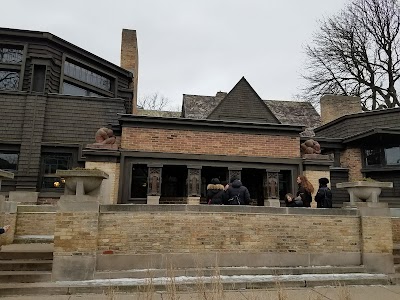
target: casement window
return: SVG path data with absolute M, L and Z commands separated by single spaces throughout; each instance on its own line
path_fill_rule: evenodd
M 377 147 L 364 149 L 365 165 L 366 166 L 400 166 L 400 146 L 391 146 L 389 147 Z
M 63 94 L 75 96 L 98 97 L 115 97 L 115 86 L 116 78 L 106 74 L 103 72 L 81 62 L 68 57 L 64 58 L 61 92 Z
M 41 162 L 41 189 L 63 189 L 65 181 L 64 181 L 56 175 L 56 170 L 67 170 L 72 168 L 72 153 L 42 153 Z
M 21 80 L 21 72 L 23 63 L 24 51 L 24 47 L 16 45 L 6 45 L 0 44 L 0 90 L 11 90 L 13 91 L 20 90 Z

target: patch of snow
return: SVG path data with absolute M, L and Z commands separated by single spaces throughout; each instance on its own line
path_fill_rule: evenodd
M 217 280 L 223 283 L 255 282 L 275 282 L 316 280 L 321 281 L 334 281 L 356 279 L 388 279 L 387 275 L 383 274 L 353 273 L 346 274 L 313 274 L 291 275 L 242 275 L 228 276 L 194 277 L 184 276 L 174 277 L 174 282 L 177 284 L 206 283 L 214 282 Z M 172 279 L 168 277 L 160 277 L 156 278 L 150 278 L 138 279 L 130 278 L 108 279 L 104 279 L 80 281 L 59 281 L 55 284 L 78 286 L 106 286 L 115 285 L 122 286 L 145 285 L 150 283 L 154 285 L 163 285 L 168 284 Z

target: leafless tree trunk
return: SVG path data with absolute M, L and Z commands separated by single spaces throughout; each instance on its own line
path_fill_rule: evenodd
M 334 94 L 360 96 L 362 108 L 366 110 L 400 106 L 397 91 L 398 81 L 400 77 L 400 39 L 399 35 L 400 25 L 400 8 L 396 0 L 354 0 L 338 14 L 321 21 L 320 29 L 314 36 L 312 44 L 306 46 L 307 63 L 306 72 L 303 76 L 307 83 L 304 93 L 306 98 L 317 101 L 321 95 L 329 93 Z

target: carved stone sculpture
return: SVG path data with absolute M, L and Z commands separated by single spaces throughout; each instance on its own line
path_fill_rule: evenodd
M 116 140 L 116 138 L 113 133 L 113 130 L 103 127 L 98 130 L 95 135 L 95 140 L 97 144 L 115 144 Z
M 307 140 L 301 144 L 301 152 L 304 154 L 321 154 L 320 144 L 316 141 L 312 139 Z

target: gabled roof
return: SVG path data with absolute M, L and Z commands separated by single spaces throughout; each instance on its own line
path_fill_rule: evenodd
M 182 113 L 182 117 L 187 118 L 202 119 L 206 119 L 209 115 L 220 102 L 227 94 L 219 92 L 216 96 L 212 96 L 190 95 L 184 94 L 183 97 Z
M 253 122 L 280 123 L 280 122 L 271 111 L 255 91 L 244 77 L 242 77 L 229 93 L 225 96 L 208 116 L 207 119 L 224 120 L 232 120 L 241 121 L 250 120 Z

